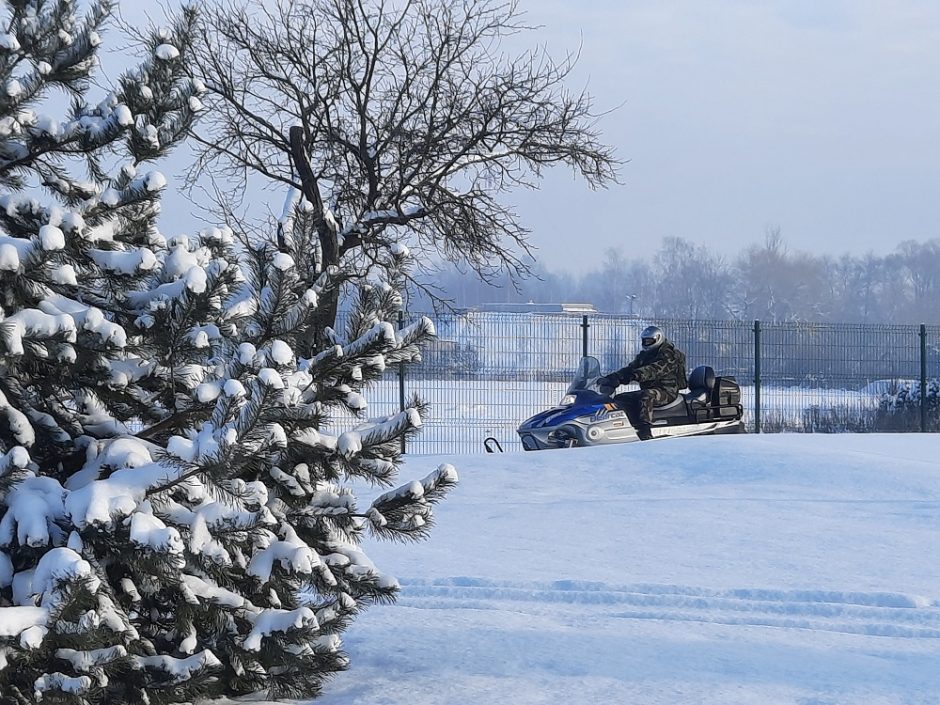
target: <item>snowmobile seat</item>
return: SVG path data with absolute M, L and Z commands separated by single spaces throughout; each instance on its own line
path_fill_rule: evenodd
M 689 391 L 685 397 L 691 402 L 707 403 L 711 396 L 716 383 L 716 377 L 713 367 L 703 365 L 695 368 L 689 377 Z
M 687 410 L 685 400 L 681 394 L 677 398 L 672 401 L 660 406 L 653 407 L 653 418 L 654 424 L 664 419 L 676 418 L 681 417 L 683 418 L 687 416 Z
M 681 394 L 677 398 L 665 404 L 654 406 L 654 411 L 658 413 L 659 412 L 667 412 L 671 410 L 675 407 L 682 405 L 684 401 Z

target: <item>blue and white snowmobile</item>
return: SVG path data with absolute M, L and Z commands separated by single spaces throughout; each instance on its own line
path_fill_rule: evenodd
M 640 440 L 636 431 L 636 410 L 620 408 L 609 395 L 598 390 L 597 382 L 601 375 L 600 365 L 594 357 L 584 357 L 565 395 L 554 408 L 541 412 L 524 421 L 517 430 L 524 448 L 534 450 L 631 442 Z M 740 388 L 734 377 L 716 375 L 711 367 L 701 366 L 694 369 L 689 378 L 689 390 L 670 403 L 654 409 L 651 431 L 654 440 L 682 436 L 739 433 L 744 431 Z

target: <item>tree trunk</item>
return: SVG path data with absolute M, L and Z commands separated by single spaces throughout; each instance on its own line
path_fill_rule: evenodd
M 320 191 L 303 143 L 303 127 L 294 125 L 289 131 L 292 162 L 301 181 L 301 190 L 303 195 L 314 207 L 314 221 L 320 245 L 321 257 L 320 267 L 316 274 L 321 274 L 331 266 L 339 265 L 339 254 L 337 226 L 335 219 L 327 218 Z M 325 327 L 335 327 L 339 300 L 339 289 L 331 287 L 321 293 L 315 323 L 314 338 L 311 342 L 311 349 L 305 352 L 309 354 L 321 349 L 326 342 L 326 338 L 323 332 Z

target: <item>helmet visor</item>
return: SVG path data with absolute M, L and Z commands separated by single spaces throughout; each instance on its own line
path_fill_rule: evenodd
M 650 347 L 654 345 L 656 341 L 656 339 L 652 337 L 645 337 L 641 340 L 643 348 Z

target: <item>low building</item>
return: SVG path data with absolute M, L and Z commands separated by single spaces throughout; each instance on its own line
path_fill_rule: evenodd
M 578 315 L 593 314 L 597 313 L 593 304 L 587 303 L 537 303 L 531 302 L 501 303 L 486 303 L 474 308 L 481 312 L 512 313 L 533 313 Z

